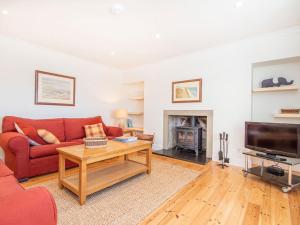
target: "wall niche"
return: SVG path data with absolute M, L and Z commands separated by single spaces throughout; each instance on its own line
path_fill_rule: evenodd
M 252 121 L 262 122 L 295 123 L 300 123 L 300 114 L 282 114 L 280 109 L 300 109 L 300 56 L 296 57 L 275 60 L 255 63 L 252 66 Z M 261 83 L 263 80 L 271 78 L 277 78 L 280 77 L 284 77 L 289 81 L 294 79 L 294 84 L 270 88 L 262 88 Z

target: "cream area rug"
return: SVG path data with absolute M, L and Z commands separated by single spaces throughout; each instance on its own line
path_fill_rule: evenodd
M 49 181 L 39 185 L 47 188 L 53 195 L 57 205 L 58 215 L 58 225 L 135 225 L 140 223 L 148 215 L 183 187 L 199 175 L 199 172 L 175 165 L 169 163 L 158 159 L 152 159 L 152 174 L 143 174 L 139 175 L 122 182 L 111 187 L 98 192 L 87 197 L 86 205 L 79 206 L 78 197 L 66 189 L 62 190 L 58 188 L 57 181 Z

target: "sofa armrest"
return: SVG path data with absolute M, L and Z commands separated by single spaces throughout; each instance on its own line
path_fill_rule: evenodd
M 25 135 L 15 132 L 7 132 L 5 133 L 1 133 L 0 136 L 0 146 L 5 150 L 3 151 L 9 150 L 15 154 L 19 153 L 19 151 L 28 151 L 29 153 L 29 147 L 30 147 L 28 139 Z
M 11 225 L 22 225 L 20 224 L 29 225 L 57 225 L 57 211 L 55 202 L 52 196 L 46 188 L 40 187 L 36 187 L 16 193 L 15 194 L 6 196 L 0 199 L 0 224 Z
M 123 136 L 123 132 L 122 128 L 119 127 L 107 126 L 107 136 L 112 136 L 116 137 Z
M 0 147 L 4 150 L 5 156 L 5 164 L 13 171 L 14 171 L 15 176 L 19 179 L 21 178 L 25 178 L 29 176 L 29 153 L 30 147 L 28 139 L 25 135 L 20 134 L 16 132 L 8 132 L 4 133 L 0 133 Z

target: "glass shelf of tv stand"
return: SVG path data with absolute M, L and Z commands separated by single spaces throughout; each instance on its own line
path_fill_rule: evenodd
M 286 193 L 290 191 L 295 187 L 300 185 L 300 176 L 293 174 L 293 166 L 300 164 L 300 159 L 280 156 L 277 158 L 278 159 L 274 158 L 274 159 L 256 155 L 257 152 L 252 150 L 248 150 L 243 152 L 245 156 L 245 167 L 243 171 L 245 177 L 249 174 L 256 175 L 269 182 L 272 183 L 282 186 L 282 191 Z M 288 170 L 284 170 L 284 175 L 282 176 L 278 176 L 271 174 L 267 172 L 267 168 L 269 168 L 264 165 L 265 160 L 274 162 L 276 166 L 277 165 L 280 164 L 284 164 L 288 166 Z M 260 165 L 252 165 L 252 167 L 249 167 L 249 162 L 248 162 L 250 157 L 261 159 L 261 161 Z M 283 158 L 287 160 L 281 161 L 278 158 Z
M 300 164 L 300 158 L 293 158 L 281 156 L 277 156 L 277 160 L 275 157 L 274 159 L 261 156 L 256 155 L 256 153 L 258 153 L 265 154 L 263 153 L 251 150 L 247 150 L 242 153 L 245 155 L 246 155 L 250 156 L 267 160 L 280 163 L 291 166 L 294 166 Z M 285 161 L 280 161 L 279 158 L 285 159 Z

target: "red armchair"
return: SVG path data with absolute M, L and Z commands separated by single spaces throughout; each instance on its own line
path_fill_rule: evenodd
M 25 190 L 18 183 L 16 179 L 13 175 L 13 172 L 7 168 L 0 159 L 0 225 L 57 225 L 57 211 L 55 202 L 51 195 L 46 188 L 41 187 L 37 187 Z
M 103 123 L 104 130 L 108 138 L 111 139 L 123 135 L 122 128 L 106 126 L 103 122 L 101 117 L 85 118 L 69 118 L 47 119 L 35 120 L 16 117 L 11 116 L 3 117 L 2 128 L 2 133 L 0 135 L 0 145 L 4 151 L 5 155 L 5 163 L 14 173 L 17 179 L 22 180 L 31 177 L 43 174 L 54 172 L 58 170 L 58 157 L 56 148 L 66 146 L 82 144 L 85 136 L 84 125 L 87 125 L 99 123 Z M 30 146 L 27 138 L 23 135 L 16 132 L 14 124 L 16 122 L 26 123 L 37 129 L 47 129 L 60 139 L 60 144 L 34 146 Z M 74 163 L 67 161 L 66 166 L 68 168 L 76 166 Z

